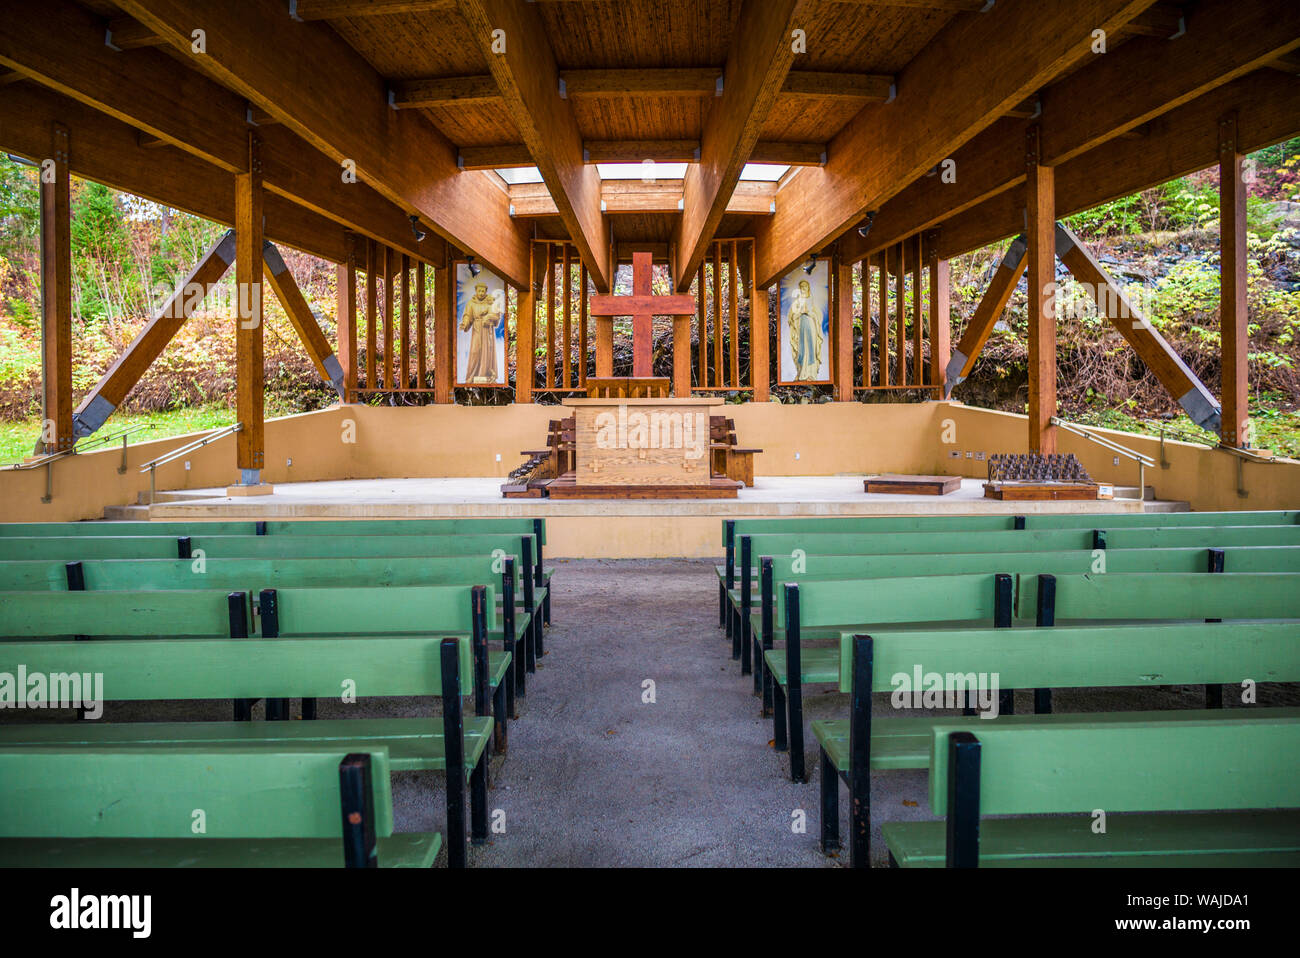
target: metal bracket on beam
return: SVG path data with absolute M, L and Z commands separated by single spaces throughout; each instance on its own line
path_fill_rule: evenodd
M 84 410 L 73 415 L 73 435 L 77 438 L 83 438 L 89 436 L 99 429 L 117 407 L 101 395 L 97 395 L 90 402 Z
M 715 97 L 720 97 L 723 95 L 724 87 L 725 74 L 721 74 L 716 78 L 715 85 Z
M 886 104 L 894 101 L 897 95 L 897 86 L 896 82 L 891 82 L 890 87 L 889 94 L 885 101 Z
M 995 5 L 996 0 L 987 0 L 984 6 L 979 12 L 982 13 L 987 13 L 992 10 Z
M 297 0 L 289 0 L 288 8 L 288 12 L 291 19 L 297 22 L 305 22 L 298 14 L 297 8 L 298 4 Z
M 684 199 L 679 199 L 677 203 L 677 207 L 678 211 L 684 211 Z
M 602 213 L 606 212 L 606 201 L 602 198 L 600 201 L 600 210 Z
M 959 350 L 954 350 L 945 371 L 945 380 L 944 399 L 951 398 L 952 390 L 966 378 L 961 373 L 968 360 L 967 356 Z
M 564 78 L 560 77 L 558 80 L 558 91 L 561 99 L 567 99 L 567 85 Z
M 396 91 L 391 88 L 387 90 L 387 102 L 389 107 L 394 110 L 398 109 L 396 102 Z
M 585 144 L 584 145 L 582 150 L 583 154 L 583 164 L 590 164 L 590 155 L 589 150 Z
M 1177 39 L 1186 33 L 1185 21 L 1185 17 L 1180 15 L 1178 22 L 1178 28 L 1176 32 L 1170 35 L 1169 40 Z
M 456 163 L 459 170 L 464 170 L 464 162 L 463 155 L 458 150 Z
M 105 46 L 106 46 L 115 52 L 122 52 L 122 50 L 112 42 L 112 32 L 111 28 L 105 28 Z
M 510 203 L 508 208 L 508 212 L 511 217 L 516 215 L 514 203 Z

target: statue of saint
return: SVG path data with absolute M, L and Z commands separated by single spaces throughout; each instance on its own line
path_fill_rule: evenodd
M 821 380 L 821 361 L 823 341 L 821 313 L 815 307 L 809 282 L 801 279 L 797 291 L 792 297 L 788 318 L 791 352 L 795 370 L 793 380 L 816 381 Z
M 497 368 L 496 330 L 505 312 L 504 297 L 500 293 L 495 297 L 489 295 L 487 283 L 478 282 L 475 287 L 475 295 L 466 302 L 459 326 L 462 331 L 471 331 L 471 335 L 465 379 L 466 383 L 499 384 L 500 378 Z

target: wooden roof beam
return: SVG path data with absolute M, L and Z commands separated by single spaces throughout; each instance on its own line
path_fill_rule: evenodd
M 506 198 L 484 173 L 461 173 L 456 165 L 457 150 L 425 117 L 414 111 L 394 111 L 387 103 L 385 82 L 368 62 L 327 24 L 294 22 L 278 0 L 244 0 L 237 16 L 214 16 L 207 0 L 119 0 L 117 6 L 164 37 L 178 58 L 279 119 L 283 125 L 338 165 L 355 169 L 359 183 L 365 183 L 458 248 L 466 250 L 517 286 L 528 284 L 529 243 L 509 216 Z M 197 22 L 206 25 L 206 52 L 194 53 L 191 32 Z
M 632 213 L 680 213 L 683 207 L 683 179 L 670 179 L 646 183 L 635 180 L 607 180 L 602 183 L 601 200 L 602 212 L 609 214 Z M 738 184 L 727 205 L 726 212 L 747 215 L 767 215 L 772 214 L 778 191 L 776 183 L 753 181 Z M 559 210 L 543 184 L 517 184 L 509 187 L 512 215 L 523 218 L 555 216 Z
M 943 161 L 975 135 L 1065 71 L 1092 55 L 1093 30 L 1114 31 L 1152 4 L 1150 0 L 1088 0 L 1084 4 L 1050 5 L 1016 3 L 998 4 L 982 16 L 953 18 L 898 76 L 898 96 L 890 104 L 869 104 L 830 141 L 826 167 L 804 170 L 784 188 L 789 193 L 772 218 L 759 225 L 756 234 L 758 284 L 768 285 L 811 252 L 821 250 L 914 180 Z
M 98 110 L 36 84 L 26 84 L 0 97 L 0 145 L 4 150 L 39 163 L 49 151 L 49 130 L 58 121 L 94 148 L 73 151 L 70 165 L 73 174 L 230 227 L 234 223 L 235 195 L 233 175 L 182 150 L 149 150 L 139 145 L 137 129 Z M 265 197 L 266 233 L 274 241 L 338 263 L 346 257 L 343 227 L 282 197 L 270 193 Z
M 723 70 L 716 68 L 650 68 L 646 69 L 588 69 L 559 71 L 561 96 L 567 98 L 640 94 L 702 96 L 721 96 L 723 88 Z
M 857 100 L 870 100 L 889 102 L 896 94 L 895 79 L 892 75 L 803 71 L 791 71 L 787 76 L 780 92 L 787 96 Z
M 1051 143 L 1102 142 L 1113 132 L 1095 123 L 1095 112 L 1103 112 L 1121 131 L 1113 138 L 1142 139 L 1149 133 L 1150 118 L 1188 101 L 1184 88 L 1203 91 L 1241 74 L 1243 68 L 1300 35 L 1300 17 L 1266 3 L 1247 15 L 1233 0 L 1207 0 L 1190 21 L 1187 35 L 1173 45 L 1138 39 L 1086 66 L 1043 92 L 1039 100 L 1045 105 L 1039 119 Z M 931 174 L 917 179 L 879 209 L 866 240 L 850 230 L 841 241 L 841 255 L 853 261 L 936 224 L 1024 182 L 1024 166 L 1012 144 L 1021 142 L 1025 132 L 1024 121 L 1002 120 L 982 132 L 950 157 L 957 175 L 953 183 Z M 1185 50 L 1185 61 L 1180 71 L 1184 86 L 1169 86 L 1164 77 L 1172 64 L 1152 56 L 1152 46 L 1159 50 L 1167 46 Z M 1116 109 L 1111 102 L 1116 75 L 1126 78 L 1123 109 Z M 1079 101 L 1098 104 L 1092 112 L 1074 108 Z M 1223 57 L 1217 47 L 1226 43 L 1237 55 Z M 1062 95 L 1060 87 L 1068 87 L 1069 95 Z
M 923 9 L 939 10 L 955 12 L 978 12 L 985 11 L 993 5 L 994 0 L 826 0 L 832 3 Z
M 1300 135 L 1300 78 L 1272 71 L 1258 71 L 1221 87 L 1152 121 L 1147 135 L 1139 140 L 1117 139 L 1059 166 L 1057 177 L 1057 218 L 1063 218 L 1215 165 L 1218 159 L 1218 119 L 1232 110 L 1238 111 L 1238 143 L 1241 152 L 1252 152 Z M 984 247 L 1023 230 L 1024 189 L 1019 186 L 1002 192 L 944 222 L 939 234 L 939 256 L 947 258 Z
M 455 0 L 289 0 L 289 14 L 296 19 L 305 21 L 310 20 L 336 19 L 374 15 L 385 15 L 401 13 L 418 13 L 455 10 Z
M 589 164 L 612 163 L 639 163 L 649 159 L 657 162 L 699 162 L 700 140 L 650 140 L 584 141 L 584 162 Z M 759 141 L 750 155 L 750 163 L 797 166 L 819 166 L 825 163 L 827 146 L 823 143 L 772 141 Z M 522 144 L 509 144 L 498 146 L 476 147 L 460 147 L 458 164 L 462 170 L 487 170 L 529 167 L 535 165 L 527 147 Z
M 1245 5 L 1236 0 L 1205 0 L 1186 15 L 1186 33 L 1174 42 L 1139 36 L 1041 92 L 1043 162 L 1056 166 L 1220 85 L 1259 68 L 1277 57 L 1300 47 L 1300 5 L 1291 0 L 1255 0 Z
M 500 102 L 501 96 L 494 78 L 488 75 L 412 79 L 392 82 L 390 104 L 397 109 L 440 107 L 452 105 L 474 105 L 489 102 Z
M 0 61 L 24 69 L 35 81 L 137 128 L 137 144 L 154 152 L 171 145 L 230 172 L 240 172 L 247 161 L 248 101 L 160 52 L 141 50 L 124 58 L 102 44 L 102 23 L 70 0 L 12 0 L 10 17 L 0 18 Z M 437 240 L 416 244 L 404 211 L 364 183 L 343 183 L 338 165 L 288 131 L 274 127 L 263 130 L 263 173 L 267 188 L 364 234 L 420 258 L 442 260 L 442 246 Z M 50 30 L 33 31 L 24 25 L 27 17 L 39 15 L 53 26 Z M 123 188 L 140 193 L 152 172 L 146 164 L 137 173 L 137 184 Z
M 674 236 L 677 252 L 675 286 L 680 293 L 688 289 L 706 254 L 740 176 L 796 57 L 791 35 L 802 7 L 801 0 L 745 0 L 740 11 L 727 59 L 724 92 L 706 116 L 701 141 L 701 162 L 688 168 L 684 183 L 684 211 Z
M 536 5 L 503 0 L 459 0 L 459 10 L 481 47 L 504 102 L 558 208 L 558 213 L 597 292 L 609 293 L 611 279 L 609 234 L 600 209 L 600 177 L 597 169 L 584 163 L 582 138 L 571 106 L 559 96 L 559 71 Z

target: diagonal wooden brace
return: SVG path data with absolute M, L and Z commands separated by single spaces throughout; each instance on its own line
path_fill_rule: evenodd
M 1027 238 L 1022 234 L 1013 241 L 999 264 L 979 305 L 947 365 L 945 376 L 945 398 L 950 397 L 954 387 L 964 381 L 982 350 L 1026 268 Z
M 342 368 L 278 249 L 272 242 L 266 241 L 263 247 L 264 274 L 289 317 L 306 350 L 322 377 L 331 384 L 342 398 L 344 394 L 344 376 Z
M 1106 316 L 1173 397 L 1197 425 L 1216 433 L 1220 427 L 1220 406 L 1210 392 L 1139 311 L 1073 232 L 1059 222 L 1056 226 L 1056 250 L 1061 261 L 1088 291 L 1101 315 Z
M 163 306 L 106 372 L 96 386 L 83 400 L 73 414 L 74 435 L 80 438 L 90 435 L 99 429 L 170 342 L 187 318 L 201 303 L 207 294 L 228 270 L 235 257 L 235 232 L 229 229 L 216 242 Z

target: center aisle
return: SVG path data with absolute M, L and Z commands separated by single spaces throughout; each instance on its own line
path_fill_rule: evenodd
M 492 835 L 488 846 L 472 851 L 471 866 L 825 866 L 833 863 L 817 851 L 817 788 L 791 785 L 778 756 L 766 745 L 770 731 L 717 626 L 717 592 L 711 562 L 695 560 L 580 560 L 554 562 L 553 627 L 548 631 L 545 656 L 530 682 L 519 720 L 511 726 L 510 749 L 489 793 L 489 809 L 504 811 L 505 835 Z M 806 811 L 807 834 L 795 834 L 791 828 L 794 809 Z M 654 703 L 643 703 L 645 680 L 653 681 Z

